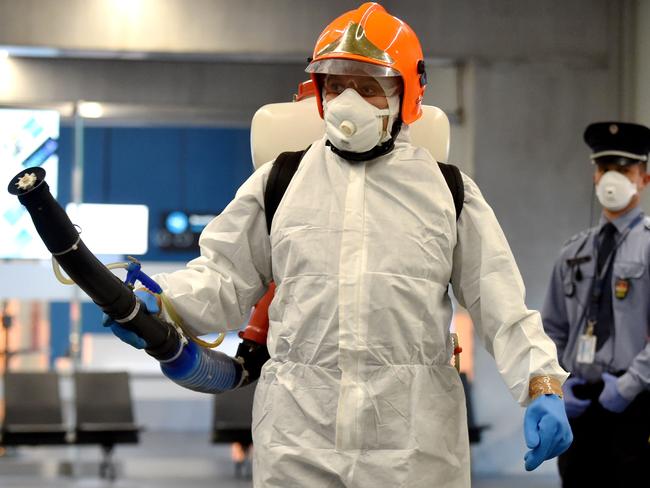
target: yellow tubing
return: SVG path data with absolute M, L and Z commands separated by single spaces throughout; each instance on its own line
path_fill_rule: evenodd
M 188 330 L 182 319 L 175 310 L 170 300 L 162 293 L 156 296 L 160 297 L 162 305 L 174 323 L 179 326 L 185 335 L 194 342 L 201 346 L 209 348 L 216 348 L 222 343 L 225 337 L 225 333 L 220 333 L 215 341 L 211 342 L 205 341 L 196 336 Z
M 182 318 L 178 315 L 169 299 L 162 293 L 156 296 L 160 297 L 162 305 L 165 309 L 172 320 L 183 332 L 188 338 L 202 347 L 215 348 L 219 346 L 223 341 L 225 337 L 225 333 L 220 333 L 216 340 L 212 342 L 204 341 L 192 333 L 183 322 Z M 52 263 L 53 271 L 58 281 L 66 285 L 74 285 L 75 283 L 72 279 L 65 277 L 56 258 L 52 255 Z M 127 269 L 130 263 L 126 262 L 118 262 L 105 265 L 109 269 Z

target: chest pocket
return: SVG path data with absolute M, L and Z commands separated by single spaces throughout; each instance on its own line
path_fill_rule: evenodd
M 637 279 L 642 277 L 645 271 L 646 267 L 645 263 L 637 262 L 626 262 L 614 262 L 614 274 L 616 278 L 629 279 Z

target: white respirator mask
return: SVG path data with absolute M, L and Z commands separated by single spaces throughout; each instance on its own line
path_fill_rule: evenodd
M 636 184 L 632 182 L 625 176 L 619 172 L 610 170 L 603 175 L 596 186 L 596 195 L 602 206 L 607 209 L 613 211 L 619 211 L 626 207 L 637 192 L 637 188 Z
M 326 125 L 326 134 L 331 143 L 339 150 L 360 153 L 368 151 L 391 138 L 391 130 L 399 110 L 400 97 L 398 93 L 387 97 L 388 108 L 380 109 L 369 103 L 353 88 L 347 88 L 332 100 L 327 102 L 323 93 L 323 102 L 324 118 Z M 384 117 L 388 117 L 388 122 L 384 131 Z

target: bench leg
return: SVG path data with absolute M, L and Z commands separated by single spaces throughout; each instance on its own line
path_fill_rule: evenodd
M 102 460 L 99 467 L 99 474 L 100 478 L 110 481 L 114 481 L 116 478 L 116 467 L 113 461 L 112 456 L 114 448 L 114 445 L 102 445 Z

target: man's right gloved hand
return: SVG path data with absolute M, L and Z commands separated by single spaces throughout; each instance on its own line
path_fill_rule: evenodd
M 586 409 L 588 408 L 591 403 L 591 399 L 580 399 L 576 397 L 573 391 L 574 386 L 585 384 L 586 380 L 576 377 L 571 377 L 563 384 L 563 392 L 565 408 L 568 418 L 576 418 L 583 414 Z
M 138 349 L 145 349 L 147 345 L 146 341 L 139 336 L 134 332 L 124 328 L 118 323 L 112 320 L 108 315 L 104 314 L 103 317 L 103 326 L 110 327 L 113 333 L 124 342 Z M 160 308 L 156 296 L 143 290 L 136 290 L 134 293 L 145 307 L 147 312 L 152 314 L 156 314 L 160 312 Z

